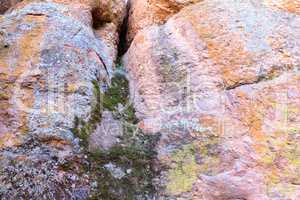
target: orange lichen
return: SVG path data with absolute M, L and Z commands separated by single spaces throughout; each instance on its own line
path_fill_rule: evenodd
M 24 19 L 25 22 L 30 23 L 34 23 L 35 27 L 31 30 L 26 33 L 18 42 L 18 45 L 20 53 L 20 57 L 18 58 L 18 62 L 16 66 L 17 67 L 15 71 L 14 72 L 15 75 L 20 75 L 24 73 L 26 69 L 27 69 L 32 65 L 38 63 L 39 59 L 39 55 L 41 48 L 40 49 L 41 42 L 45 28 L 44 23 L 46 19 L 45 16 L 39 16 L 27 15 Z
M 293 13 L 300 15 L 300 1 L 298 0 L 264 0 L 264 3 L 269 6 L 278 8 L 285 11 Z
M 32 108 L 34 101 L 33 88 L 29 87 L 24 88 L 23 84 L 25 79 L 29 76 L 32 69 L 39 62 L 41 41 L 43 38 L 43 33 L 45 28 L 44 23 L 47 17 L 43 16 L 38 16 L 28 15 L 23 18 L 23 22 L 35 24 L 33 28 L 22 36 L 18 41 L 6 50 L 7 49 L 0 51 L 0 60 L 2 76 L 1 83 L 7 83 L 5 94 L 5 100 L 2 100 L 1 107 L 5 109 L 0 115 L 1 118 L 17 122 L 18 126 L 14 128 L 12 124 L 4 124 L 5 129 L 7 129 L 6 133 L 1 132 L 0 139 L 0 148 L 10 147 L 20 145 L 22 134 L 24 134 L 28 131 L 27 122 L 28 109 Z M 13 50 L 18 52 L 17 62 L 13 65 L 8 65 L 7 61 L 12 55 L 10 54 Z M 15 112 L 6 112 L 4 111 L 9 108 L 15 110 Z M 12 25 L 11 29 L 16 27 Z
M 268 186 L 273 189 L 278 191 L 283 194 L 288 190 L 290 194 L 288 196 L 292 195 L 293 192 L 288 189 L 291 185 L 296 184 L 297 186 L 300 182 L 300 161 L 299 157 L 300 153 L 300 150 L 298 146 L 299 139 L 300 129 L 299 123 L 295 120 L 295 116 L 299 115 L 299 110 L 296 104 L 287 103 L 283 105 L 278 106 L 277 102 L 277 106 L 273 106 L 273 109 L 277 109 L 277 118 L 273 118 L 272 125 L 265 134 L 264 139 L 259 141 L 255 140 L 254 148 L 257 154 L 260 158 L 257 162 L 266 169 L 268 169 L 266 176 L 266 181 Z M 287 183 L 287 188 L 283 189 L 281 186 L 283 181 Z
M 227 26 L 226 16 L 223 16 L 222 22 L 214 22 L 215 19 L 211 19 L 210 13 L 204 12 L 199 12 L 202 13 L 200 16 L 195 16 L 195 12 L 191 12 L 187 15 L 189 21 L 192 25 L 201 40 L 206 44 L 209 57 L 219 68 L 224 81 L 226 86 L 233 85 L 239 83 L 242 78 L 252 80 L 255 78 L 255 74 L 250 72 L 243 72 L 248 74 L 241 76 L 240 72 L 241 66 L 249 66 L 253 62 L 250 57 L 253 57 L 250 52 L 245 49 L 245 43 L 239 33 L 235 33 L 228 31 L 230 30 Z M 199 23 L 198 17 L 204 22 L 211 21 L 211 23 Z
M 264 171 L 266 184 L 271 192 L 279 193 L 290 197 L 296 194 L 293 185 L 300 185 L 300 161 L 299 157 L 300 153 L 300 149 L 298 146 L 300 135 L 300 125 L 299 121 L 300 107 L 297 89 L 299 86 L 298 76 L 294 75 L 284 79 L 278 79 L 278 81 L 284 81 L 280 84 L 272 84 L 272 86 L 266 87 L 255 92 L 246 94 L 243 90 L 237 89 L 234 94 L 238 98 L 239 106 L 236 107 L 240 122 L 248 128 L 247 131 L 252 141 L 252 148 L 255 154 L 257 164 Z M 289 94 L 294 94 L 288 97 Z

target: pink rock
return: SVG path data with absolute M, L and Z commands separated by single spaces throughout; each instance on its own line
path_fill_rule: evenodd
M 298 7 L 283 10 L 293 4 L 297 6 L 297 1 L 281 1 L 280 5 L 275 6 L 268 1 L 231 1 L 213 0 L 200 2 L 183 8 L 163 25 L 156 25 L 140 30 L 135 37 L 124 59 L 131 81 L 131 93 L 144 131 L 150 134 L 160 132 L 162 136 L 157 148 L 158 154 L 158 162 L 162 169 L 158 185 L 163 186 L 159 195 L 166 198 L 218 200 L 241 199 L 253 200 L 276 199 L 298 199 L 300 188 L 298 184 L 300 175 L 299 152 L 298 145 L 300 134 L 299 74 L 300 58 L 299 33 L 300 33 Z M 137 10 L 132 16 L 139 15 Z

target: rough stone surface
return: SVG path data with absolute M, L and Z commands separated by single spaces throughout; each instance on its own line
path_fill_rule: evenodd
M 125 64 L 129 72 L 131 91 L 138 117 L 141 121 L 140 126 L 145 132 L 152 133 L 160 132 L 162 136 L 158 146 L 158 163 L 162 170 L 156 184 L 161 187 L 158 197 L 162 199 L 229 200 L 236 199 L 259 200 L 295 200 L 300 198 L 299 175 L 299 157 L 300 117 L 300 29 L 299 2 L 295 1 L 248 0 L 244 1 L 228 0 L 206 0 L 184 8 L 180 12 L 169 19 L 164 25 L 145 28 L 136 35 L 124 59 Z
M 105 165 L 105 168 L 111 173 L 114 178 L 118 179 L 122 179 L 126 174 L 122 169 L 118 167 L 111 163 L 109 163 Z
M 300 0 L 132 0 L 127 27 L 127 42 L 132 44 L 123 60 L 127 70 L 131 96 L 134 102 L 134 109 L 128 99 L 127 81 L 118 76 L 113 77 L 118 54 L 119 36 L 126 11 L 126 0 L 0 0 L 0 200 L 86 199 L 191 200 L 300 200 L 300 194 L 300 79 Z M 108 111 L 100 111 L 97 107 L 101 98 Z M 140 121 L 136 120 L 135 113 Z
M 92 151 L 101 150 L 108 150 L 119 142 L 119 138 L 124 134 L 122 134 L 123 130 L 122 124 L 119 120 L 115 120 L 113 117 L 112 113 L 108 111 L 104 111 L 102 114 L 102 118 L 101 123 L 97 126 L 96 130 L 92 133 L 89 139 L 89 147 Z
M 94 101 L 94 88 L 92 81 L 97 80 L 104 86 L 108 84 L 115 60 L 111 52 L 116 50 L 116 40 L 112 46 L 111 40 L 101 39 L 102 35 L 95 35 L 92 27 L 96 20 L 103 20 L 93 16 L 93 10 L 101 6 L 99 1 L 87 1 L 82 0 L 72 1 L 55 0 L 51 1 L 26 0 L 16 5 L 14 9 L 0 17 L 0 170 L 0 199 L 86 199 L 90 189 L 87 173 L 82 167 L 86 160 L 79 154 L 78 140 L 73 137 L 72 131 L 75 116 L 85 120 L 89 119 L 92 105 Z M 122 15 L 118 15 L 115 26 L 121 21 Z M 120 10 L 124 5 L 113 5 Z M 114 28 L 111 34 L 117 34 Z M 100 25 L 97 30 L 101 30 Z
M 169 18 L 173 15 L 180 11 L 184 7 L 203 0 L 130 0 L 130 9 L 129 14 L 128 23 L 127 42 L 130 43 L 138 31 L 148 26 L 156 24 L 163 24 Z

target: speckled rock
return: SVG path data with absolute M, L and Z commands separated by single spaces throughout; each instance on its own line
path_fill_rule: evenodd
M 123 134 L 123 128 L 122 124 L 119 120 L 115 120 L 112 113 L 108 111 L 104 111 L 102 114 L 102 118 L 101 123 L 97 126 L 96 130 L 92 133 L 89 139 L 89 147 L 91 151 L 104 150 L 108 150 L 119 142 L 120 138 Z
M 173 15 L 180 11 L 184 7 L 203 0 L 130 0 L 130 8 L 128 22 L 127 43 L 131 42 L 138 31 L 148 26 L 159 24 L 163 24 L 169 18 Z
M 129 72 L 131 91 L 138 117 L 141 121 L 140 126 L 147 133 L 161 133 L 161 138 L 157 148 L 158 153 L 157 168 L 161 167 L 161 172 L 157 179 L 157 184 L 160 188 L 158 196 L 162 199 L 228 200 L 235 199 L 260 200 L 296 200 L 300 198 L 299 176 L 299 150 L 298 145 L 300 134 L 300 30 L 299 2 L 292 1 L 247 0 L 243 1 L 227 0 L 206 0 L 184 8 L 180 12 L 169 19 L 164 25 L 145 28 L 136 35 L 123 61 Z
M 96 35 L 92 27 L 102 17 L 94 17 L 94 10 L 101 6 L 100 1 L 69 1 L 55 0 L 51 1 L 25 0 L 14 7 L 11 11 L 0 17 L 0 170 L 0 199 L 86 199 L 90 190 L 88 173 L 83 169 L 86 160 L 79 152 L 79 145 L 71 131 L 74 125 L 75 116 L 88 121 L 94 100 L 94 86 L 92 81 L 97 80 L 103 86 L 107 85 L 114 67 L 115 58 L 111 52 L 116 50 L 116 45 L 110 45 L 112 40 L 102 39 L 102 35 Z M 113 24 L 118 27 L 122 17 L 121 13 Z M 101 31 L 101 26 L 96 28 Z M 120 3 L 120 7 L 125 5 Z M 107 21 L 103 21 L 104 26 Z M 118 34 L 114 32 L 110 34 Z
M 117 33 L 119 32 L 124 18 L 126 14 L 126 4 L 125 0 L 68 0 L 46 0 L 48 1 L 58 3 L 72 8 L 67 15 L 71 15 L 73 17 L 94 28 L 95 35 L 101 39 L 106 46 L 107 56 L 103 57 L 103 60 L 109 65 L 108 70 L 112 71 L 111 68 L 116 60 L 118 52 L 117 52 L 119 36 Z M 22 0 L 24 1 L 16 6 L 16 7 L 20 8 L 25 6 L 29 3 L 42 1 L 40 0 Z

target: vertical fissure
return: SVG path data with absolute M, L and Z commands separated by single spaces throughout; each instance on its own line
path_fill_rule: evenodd
M 119 36 L 118 53 L 119 60 L 126 52 L 128 48 L 127 41 L 128 23 L 130 7 L 131 7 L 130 1 L 127 1 L 126 10 L 126 14 L 120 29 Z
M 112 77 L 108 88 L 103 90 L 100 86 L 98 81 L 93 81 L 94 89 L 94 97 L 95 101 L 91 111 L 91 118 L 87 121 L 76 117 L 73 130 L 74 135 L 79 138 L 82 149 L 87 158 L 88 164 L 86 168 L 91 177 L 91 192 L 90 199 L 121 200 L 131 200 L 138 199 L 145 200 L 154 198 L 156 191 L 153 181 L 156 176 L 153 163 L 156 156 L 155 148 L 160 136 L 144 133 L 138 126 L 139 122 L 135 115 L 135 110 L 130 99 L 129 86 L 129 81 L 126 75 L 126 71 L 122 64 L 121 58 L 128 48 L 126 44 L 126 39 L 128 23 L 128 12 L 131 4 L 127 3 L 127 12 L 122 24 L 119 29 L 118 54 L 115 70 Z M 117 136 L 117 143 L 108 149 L 99 148 L 95 149 L 90 149 L 91 136 L 96 130 L 100 126 L 105 122 L 103 112 L 108 112 L 112 114 L 114 120 L 119 121 L 122 125 L 122 135 Z M 110 22 L 100 21 L 97 15 L 93 14 L 93 28 L 98 29 Z

